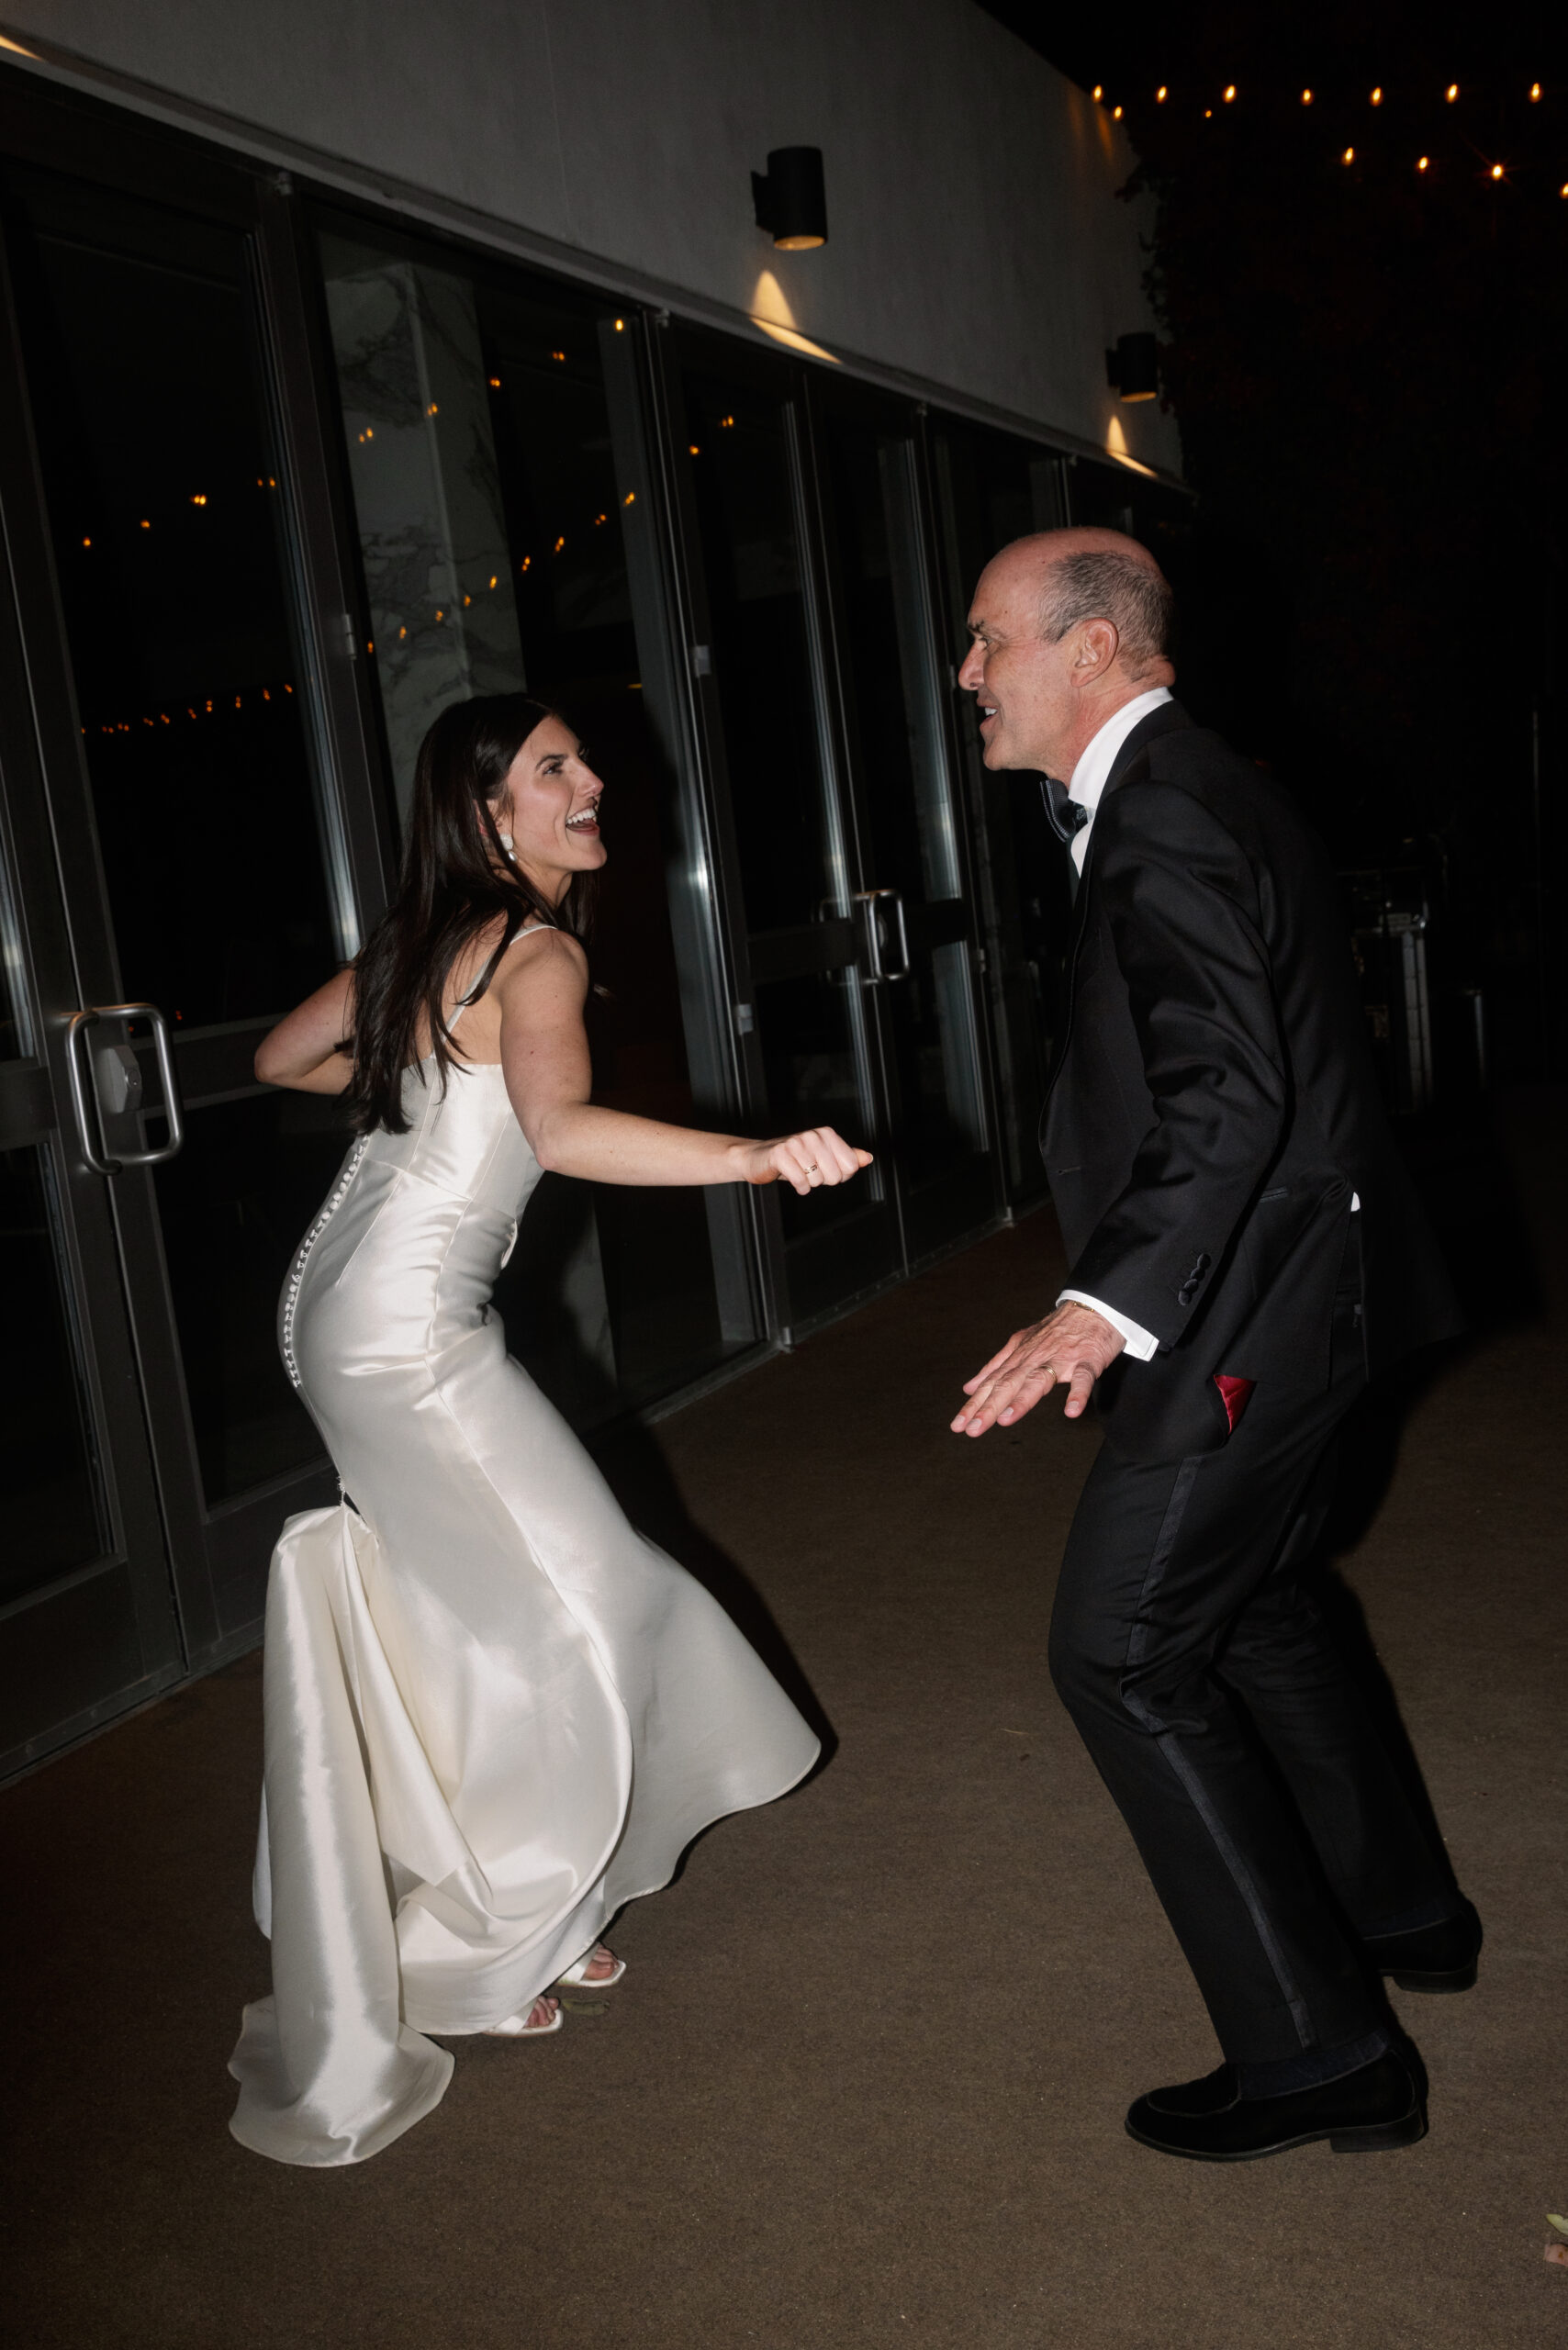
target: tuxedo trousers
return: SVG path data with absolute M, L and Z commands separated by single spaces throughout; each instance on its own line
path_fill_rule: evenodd
M 1222 1450 L 1167 1463 L 1133 1462 L 1103 1448 L 1086 1483 L 1067 1545 L 1050 1633 L 1052 1677 L 1132 1834 L 1205 2001 L 1226 2060 L 1270 2065 L 1337 2050 L 1378 2030 L 1387 2017 L 1380 1986 L 1358 1949 L 1358 1937 L 1407 1930 L 1454 1915 L 1462 1901 L 1444 1851 L 1423 1820 L 1331 1634 L 1314 1590 L 1314 1559 L 1332 1495 L 1339 1426 L 1366 1384 L 1356 1267 L 1348 1268 L 1335 1300 L 1332 1380 L 1319 1397 L 1274 1400 L 1260 1382 Z

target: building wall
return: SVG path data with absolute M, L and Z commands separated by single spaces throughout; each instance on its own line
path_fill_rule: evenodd
M 1053 431 L 1176 472 L 1175 424 L 1152 403 L 1123 409 L 1104 384 L 1103 350 L 1118 334 L 1153 323 L 1140 286 L 1147 211 L 1117 198 L 1133 157 L 1105 111 L 968 0 L 8 0 L 8 34 L 66 70 L 73 58 L 217 116 L 257 137 L 301 148 L 659 282 L 669 294 L 791 327 L 834 352 L 921 378 Z M 772 147 L 802 143 L 824 150 L 831 235 L 824 250 L 777 254 L 753 222 L 749 174 Z

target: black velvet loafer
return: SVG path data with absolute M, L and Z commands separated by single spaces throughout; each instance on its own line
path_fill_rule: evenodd
M 1128 2111 L 1126 2126 L 1132 2138 L 1156 2151 L 1189 2159 L 1221 2162 L 1256 2159 L 1327 2139 L 1335 2153 L 1385 2151 L 1415 2144 L 1427 2134 L 1428 2121 L 1420 2089 L 1405 2058 L 1392 2050 L 1335 2081 L 1274 2097 L 1243 2099 L 1237 2095 L 1235 2069 L 1226 2065 L 1203 2080 L 1141 2097 Z
M 1438 1923 L 1402 1933 L 1366 1938 L 1362 1945 L 1372 1964 L 1399 1987 L 1413 1992 L 1445 1994 L 1465 1991 L 1476 1984 L 1484 1931 L 1474 1906 L 1466 1901 L 1459 1914 Z

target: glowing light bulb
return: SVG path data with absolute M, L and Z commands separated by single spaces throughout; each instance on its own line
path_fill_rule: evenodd
M 1236 85 L 1227 85 L 1223 93 L 1225 103 L 1233 103 L 1237 95 Z
M 1160 85 L 1156 94 L 1158 103 L 1164 103 L 1168 95 L 1168 90 L 1167 85 Z
M 1311 88 L 1304 88 L 1301 94 L 1301 102 L 1305 106 L 1313 104 L 1314 94 Z
M 1538 81 L 1530 85 L 1529 97 L 1531 102 L 1540 102 L 1541 95 L 1541 86 Z
M 1103 85 L 1098 84 L 1093 86 L 1092 95 L 1094 101 L 1098 103 L 1103 97 Z
M 1416 167 L 1418 172 L 1426 172 L 1429 166 L 1429 158 L 1424 155 L 1417 159 Z
M 1114 119 L 1120 120 L 1123 117 L 1124 109 L 1121 105 L 1117 105 L 1112 110 Z
M 1448 86 L 1445 95 L 1447 102 L 1452 103 L 1456 102 L 1460 94 L 1458 84 L 1452 84 Z
M 1353 146 L 1348 146 L 1343 151 L 1341 160 L 1344 164 L 1349 165 L 1354 162 L 1355 151 Z
M 1503 165 L 1495 162 L 1490 169 L 1490 177 L 1495 181 L 1501 181 L 1505 175 Z
M 492 375 L 488 379 L 489 385 L 491 388 L 500 388 L 501 381 L 499 377 Z
M 614 331 L 624 331 L 624 321 L 621 318 L 614 320 Z
M 1370 103 L 1375 106 L 1382 105 L 1383 94 L 1381 85 L 1373 87 L 1370 95 Z

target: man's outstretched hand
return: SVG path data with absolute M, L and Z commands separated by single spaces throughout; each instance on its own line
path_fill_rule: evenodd
M 1068 1387 L 1064 1416 L 1076 1418 L 1085 1411 L 1095 1382 L 1124 1348 L 1123 1337 L 1099 1314 L 1076 1303 L 1067 1303 L 1036 1324 L 1019 1331 L 963 1387 L 970 1401 L 951 1423 L 951 1431 L 979 1438 L 994 1424 L 1014 1425 L 1058 1383 Z

